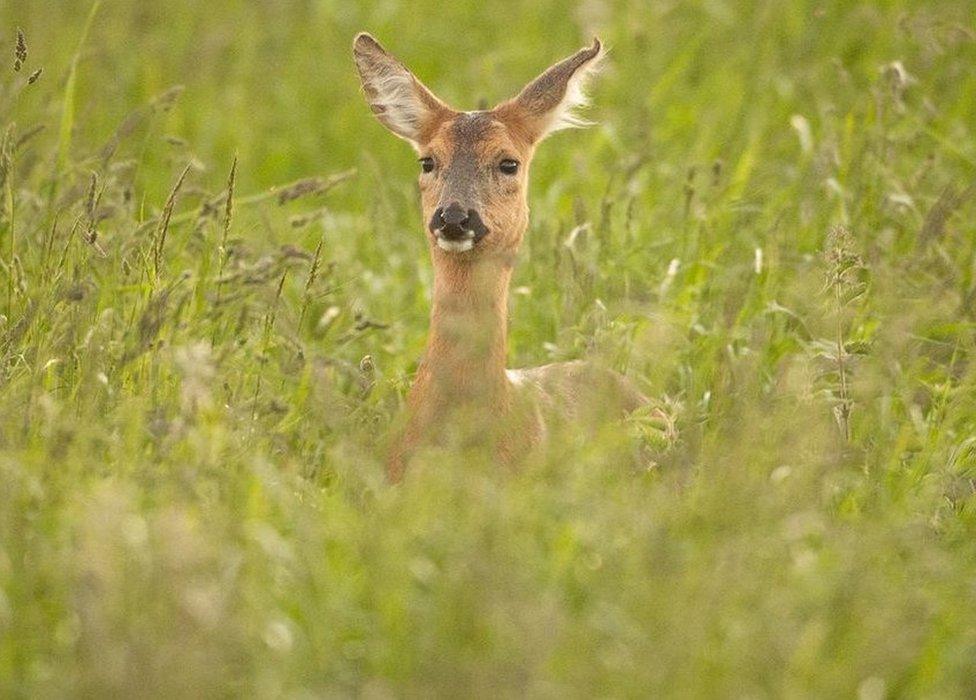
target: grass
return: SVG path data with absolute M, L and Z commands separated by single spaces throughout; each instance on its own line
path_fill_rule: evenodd
M 976 177 L 976 12 L 970 2 L 626 2 L 444 3 L 40 2 L 29 0 L 0 8 L 0 696 L 685 696 L 970 697 L 976 694 Z M 463 107 L 502 100 L 550 63 L 600 35 L 611 49 L 609 67 L 595 86 L 592 130 L 557 135 L 541 147 L 532 172 L 532 221 L 513 287 L 511 366 L 590 356 L 628 373 L 675 413 L 681 437 L 650 473 L 629 471 L 614 435 L 584 443 L 559 434 L 543 459 L 502 474 L 482 455 L 445 454 L 394 489 L 383 481 L 384 434 L 397 415 L 423 345 L 431 280 L 408 150 L 372 119 L 358 92 L 348 44 L 360 29 L 372 31 L 445 98 Z

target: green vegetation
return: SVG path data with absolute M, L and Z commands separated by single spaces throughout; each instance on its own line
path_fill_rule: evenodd
M 976 693 L 976 10 L 971 0 L 848 2 L 841 0 L 528 3 L 277 1 L 18 0 L 0 8 L 0 696 L 473 696 L 973 697 Z M 546 66 L 600 35 L 612 51 L 594 91 L 594 129 L 556 135 L 540 147 L 531 178 L 532 223 L 514 281 L 511 366 L 592 356 L 632 376 L 675 415 L 681 437 L 648 472 L 634 473 L 616 437 L 582 443 L 558 434 L 547 454 L 511 474 L 479 455 L 440 454 L 396 488 L 383 480 L 384 441 L 423 347 L 431 278 L 415 189 L 414 155 L 372 119 L 360 95 L 349 44 L 362 28 L 375 33 L 445 99 L 468 108 L 505 99 Z

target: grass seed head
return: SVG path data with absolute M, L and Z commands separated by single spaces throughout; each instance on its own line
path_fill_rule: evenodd
M 827 264 L 826 288 L 835 291 L 837 297 L 847 303 L 862 295 L 866 286 L 865 276 L 867 271 L 862 258 L 856 251 L 855 241 L 850 229 L 842 225 L 831 227 L 828 233 L 825 254 L 825 260 Z
M 17 33 L 17 38 L 15 48 L 15 57 L 14 70 L 19 72 L 26 61 L 28 56 L 26 41 L 24 33 L 21 29 L 18 28 Z
M 168 112 L 173 106 L 185 90 L 184 85 L 176 85 L 171 87 L 152 100 L 151 108 L 158 112 Z

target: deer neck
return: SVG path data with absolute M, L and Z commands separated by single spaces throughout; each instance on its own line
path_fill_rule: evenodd
M 435 254 L 434 292 L 426 356 L 420 378 L 426 389 L 439 405 L 498 399 L 503 401 L 510 387 L 505 371 L 507 349 L 507 298 L 512 269 L 512 260 L 496 256 L 488 256 L 475 260 L 467 260 Z

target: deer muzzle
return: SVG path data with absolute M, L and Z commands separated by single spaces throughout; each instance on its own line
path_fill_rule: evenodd
M 470 249 L 487 234 L 488 230 L 477 211 L 473 209 L 464 209 L 456 200 L 445 207 L 438 207 L 434 213 L 430 222 L 429 227 L 435 238 L 436 243 L 440 248 L 454 252 L 462 252 Z

